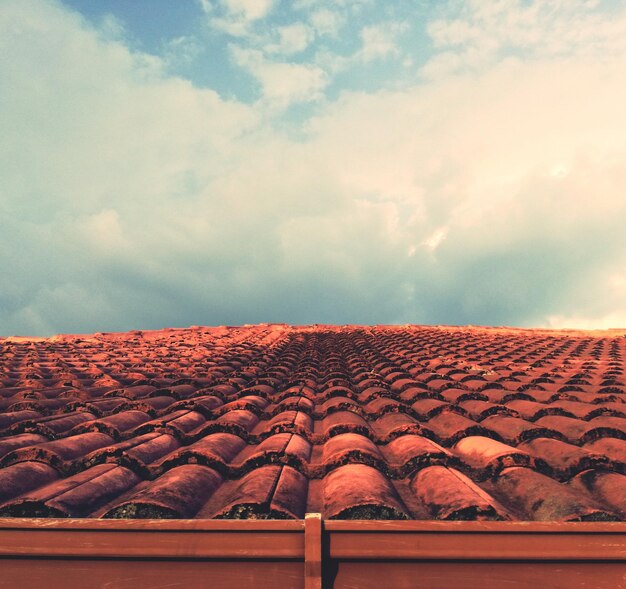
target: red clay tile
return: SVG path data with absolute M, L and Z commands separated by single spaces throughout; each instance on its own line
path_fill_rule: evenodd
M 584 490 L 598 498 L 622 516 L 622 518 L 626 517 L 626 477 L 622 474 L 592 470 L 588 470 L 581 473 L 570 482 L 572 489 Z
M 348 464 L 333 471 L 324 478 L 324 517 L 331 519 L 407 519 L 408 515 L 397 493 L 389 480 L 385 477 L 375 468 L 361 464 Z
M 502 404 L 495 404 L 487 401 L 479 400 L 467 400 L 458 404 L 458 407 L 463 410 L 464 413 L 472 419 L 479 422 L 489 416 L 499 414 L 504 415 L 517 416 L 517 412 L 512 408 Z
M 579 472 L 591 468 L 607 468 L 613 466 L 611 460 L 604 455 L 595 453 L 571 444 L 548 438 L 539 438 L 520 444 L 519 448 L 524 450 L 533 456 L 537 460 L 539 468 L 559 480 L 567 480 Z M 543 464 L 548 468 L 542 468 Z
M 479 436 L 469 436 L 458 441 L 453 448 L 454 453 L 465 463 L 480 473 L 480 476 L 493 476 L 505 468 L 512 466 L 528 466 L 533 464 L 533 458 L 521 445 L 517 449 L 487 437 Z
M 597 454 L 605 456 L 616 463 L 620 463 L 626 467 L 626 440 L 608 437 L 595 440 L 584 445 L 584 449 Z
M 245 447 L 237 457 L 237 462 L 241 464 L 240 468 L 247 472 L 259 465 L 278 462 L 292 466 L 301 471 L 306 470 L 312 451 L 312 446 L 306 439 L 299 435 L 290 433 L 277 433 L 267 438 L 257 445 Z
M 411 489 L 430 511 L 433 517 L 444 520 L 509 519 L 506 511 L 494 498 L 490 496 L 468 478 L 456 470 L 442 466 L 432 466 L 419 471 L 411 482 Z
M 105 447 L 113 442 L 113 438 L 105 434 L 99 433 L 85 433 L 71 436 L 53 441 L 48 441 L 31 446 L 19 448 L 9 453 L 2 458 L 1 464 L 6 465 L 28 461 L 44 462 L 58 469 L 65 470 L 63 467 L 65 462 L 78 458 L 94 450 Z
M 8 427 L 16 423 L 37 419 L 42 417 L 41 413 L 31 410 L 23 410 L 19 411 L 12 411 L 0 414 L 0 430 Z
M 321 430 L 325 436 L 332 436 L 349 432 L 360 433 L 364 435 L 368 435 L 370 429 L 364 418 L 354 412 L 348 411 L 341 411 L 330 414 L 321 421 Z
M 0 499 L 7 514 L 146 517 L 301 517 L 306 510 L 322 510 L 327 517 L 503 518 L 538 519 L 625 519 L 622 491 L 626 472 L 626 391 L 623 365 L 626 341 L 617 331 L 602 335 L 509 329 L 401 326 L 361 328 L 324 326 L 302 327 L 262 325 L 97 335 L 86 340 L 73 336 L 36 340 L 0 341 L 4 352 L 0 359 Z
M 210 513 L 215 509 L 214 505 L 209 504 L 204 515 L 211 517 L 245 519 L 268 519 L 303 518 L 306 504 L 307 481 L 306 477 L 289 466 L 270 465 L 257 468 L 249 473 L 239 480 L 234 480 L 224 486 L 220 500 L 220 505 L 216 513 Z
M 210 496 L 222 482 L 222 477 L 214 470 L 208 467 L 199 465 L 182 465 L 167 471 L 160 477 L 124 502 L 110 509 L 103 517 L 112 518 L 192 518 Z
M 450 463 L 453 459 L 453 455 L 446 449 L 440 446 L 431 440 L 421 436 L 408 434 L 396 438 L 384 448 L 384 453 L 388 458 L 388 462 L 396 468 L 402 477 L 409 476 L 419 469 L 434 465 Z
M 126 468 L 108 464 L 103 464 L 95 466 L 70 477 L 56 481 L 36 490 L 25 493 L 2 506 L 0 514 L 11 516 L 42 517 L 85 517 L 101 505 L 140 482 L 139 477 Z
M 544 521 L 608 521 L 620 519 L 609 509 L 604 509 L 589 496 L 584 496 L 571 490 L 568 486 L 559 483 L 549 477 L 527 468 L 513 467 L 503 471 L 499 476 L 496 482 L 496 489 L 528 517 L 533 520 Z
M 427 430 L 427 428 L 418 423 L 413 417 L 404 413 L 387 413 L 379 417 L 374 421 L 370 423 L 380 440 L 390 440 L 406 434 L 418 434 Z
M 0 470 L 0 504 L 32 490 L 46 485 L 59 478 L 59 473 L 53 468 L 46 464 L 37 462 L 23 462 L 21 463 L 12 465 Z
M 482 425 L 475 422 L 454 412 L 443 412 L 428 420 L 426 424 L 429 430 L 433 431 L 440 443 L 448 446 L 453 444 L 463 437 L 475 435 L 483 435 L 490 433 Z
M 562 433 L 547 426 L 542 426 L 539 424 L 530 422 L 520 418 L 496 415 L 487 418 L 482 421 L 481 425 L 499 436 L 506 443 L 515 446 L 524 441 L 538 437 L 554 437 L 560 439 L 567 439 Z
M 353 433 L 344 433 L 333 437 L 324 443 L 321 459 L 322 464 L 328 469 L 350 463 L 356 463 L 369 464 L 373 466 L 380 466 L 384 464 L 383 457 L 377 446 L 368 438 L 362 435 Z
M 37 434 L 27 433 L 25 434 L 21 434 L 10 436 L 6 438 L 0 438 L 0 464 L 3 457 L 10 452 L 19 448 L 35 445 L 39 443 L 44 443 L 49 441 L 47 437 Z

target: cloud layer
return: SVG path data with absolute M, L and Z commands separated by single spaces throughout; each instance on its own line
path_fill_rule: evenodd
M 626 114 L 625 14 L 602 14 L 583 1 L 559 4 L 561 12 L 545 11 L 546 3 L 466 3 L 428 25 L 434 54 L 403 79 L 372 91 L 341 91 L 332 99 L 324 92 L 334 73 L 322 55 L 311 54 L 308 62 L 275 59 L 305 50 L 288 29 L 264 49 L 240 43 L 229 52 L 235 64 L 257 77 L 263 95 L 254 103 L 231 100 L 167 73 L 166 59 L 131 50 L 116 29 L 97 28 L 53 0 L 6 0 L 0 7 L 0 126 L 3 130 L 0 155 L 0 336 L 269 321 L 299 323 L 428 323 L 614 327 L 626 325 Z M 406 59 L 395 40 L 402 26 L 364 32 L 363 43 L 341 67 L 382 55 Z M 207 16 L 245 31 L 276 8 L 272 2 L 258 3 L 228 1 L 229 13 L 220 13 L 207 1 Z M 281 123 L 281 108 L 313 96 L 319 108 L 298 123 L 298 133 Z M 332 33 L 342 16 L 311 2 L 309 21 Z M 575 19 L 577 34 L 549 36 L 568 19 Z M 528 37 L 523 23 L 534 17 L 535 37 Z M 490 34 L 508 26 L 512 34 Z

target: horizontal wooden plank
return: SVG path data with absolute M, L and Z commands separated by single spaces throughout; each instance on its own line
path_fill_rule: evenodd
M 115 530 L 83 529 L 62 530 L 58 529 L 6 529 L 0 531 L 0 557 L 13 556 L 44 557 L 98 557 L 127 559 L 132 558 L 211 558 L 215 559 L 250 558 L 303 559 L 304 550 L 304 535 L 302 531 L 255 530 L 217 530 L 195 533 L 187 531 L 165 530 L 158 532 L 143 530 L 125 531 Z
M 68 520 L 58 519 L 22 520 L 17 518 L 0 520 L 0 556 L 110 558 L 192 558 L 234 559 L 257 558 L 304 559 L 304 520 L 293 521 L 175 520 Z M 525 525 L 497 522 L 428 522 L 334 521 L 325 521 L 324 533 L 332 559 L 475 560 L 495 559 L 542 560 L 598 560 L 611 561 L 626 560 L 626 525 L 613 523 L 533 524 Z
M 324 520 L 324 526 L 327 531 L 342 531 L 411 532 L 443 532 L 466 533 L 489 532 L 514 533 L 518 534 L 544 532 L 561 532 L 570 534 L 611 533 L 626 533 L 626 522 L 561 522 L 511 521 L 455 521 L 413 520 L 408 521 L 398 520 Z
M 519 533 L 551 532 L 580 533 L 626 533 L 626 522 L 572 522 L 494 521 L 451 521 L 417 520 L 404 521 L 392 520 L 332 520 L 324 519 L 324 527 L 326 531 L 429 532 L 448 532 L 465 533 L 488 532 Z M 0 529 L 61 529 L 162 530 L 234 530 L 239 531 L 256 530 L 302 531 L 305 524 L 304 520 L 269 520 L 201 519 L 111 519 L 83 518 L 0 518 Z
M 626 560 L 626 533 L 604 533 L 576 534 L 541 532 L 527 533 L 505 533 L 477 532 L 473 533 L 435 532 L 405 532 L 343 531 L 328 531 L 331 558 L 369 560 L 377 559 L 454 560 L 486 560 L 490 559 L 509 560 Z
M 162 530 L 210 531 L 214 530 L 253 531 L 304 531 L 304 520 L 257 520 L 211 519 L 121 519 L 73 518 L 0 518 L 0 529 L 87 529 L 110 530 L 147 530 L 151 531 Z
M 626 568 L 623 563 L 571 562 L 566 563 L 542 562 L 447 562 L 340 562 L 333 582 L 332 589 L 414 589 L 447 589 L 452 588 L 479 589 L 626 589 Z
M 1 559 L 0 564 L 0 589 L 26 588 L 31 589 L 203 589 L 209 587 L 213 589 L 304 589 L 304 579 L 302 563 L 295 561 L 246 561 L 244 565 L 239 561 L 213 561 L 201 560 L 173 561 L 164 559 L 136 561 L 132 560 L 113 560 L 53 559 L 33 561 L 29 559 Z

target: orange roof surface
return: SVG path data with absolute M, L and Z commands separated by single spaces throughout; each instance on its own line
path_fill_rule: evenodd
M 387 519 L 604 521 L 626 520 L 626 391 L 624 371 L 625 331 L 586 332 L 463 327 L 384 326 L 366 327 L 259 325 L 32 338 L 0 338 L 0 516 L 36 517 L 173 518 L 302 518 L 306 512 L 321 512 L 326 519 Z

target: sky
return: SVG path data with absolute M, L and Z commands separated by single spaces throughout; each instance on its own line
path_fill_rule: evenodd
M 626 327 L 626 4 L 620 1 L 563 0 L 0 0 L 0 336 L 68 333 L 269 322 L 310 323 L 494 325 L 581 328 Z

